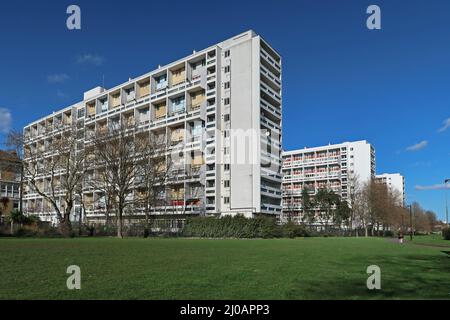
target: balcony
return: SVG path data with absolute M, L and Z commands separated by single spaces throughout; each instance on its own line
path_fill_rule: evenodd
M 281 109 L 278 107 L 273 106 L 273 105 L 266 100 L 262 98 L 261 97 L 260 102 L 261 108 L 267 112 L 268 116 L 270 116 L 272 115 L 273 117 L 279 119 L 280 121 L 282 116 L 281 113 Z
M 169 100 L 171 105 L 170 107 L 171 115 L 175 115 L 186 111 L 186 106 L 184 96 L 183 96 L 175 98 Z
M 266 85 L 262 83 L 260 84 L 261 92 L 261 97 L 267 101 L 271 104 L 275 106 L 280 106 L 281 104 L 281 96 Z
M 261 61 L 264 66 L 265 66 L 275 74 L 277 74 L 276 75 L 281 73 L 281 65 L 270 55 L 269 54 L 265 49 L 261 48 L 261 57 L 262 57 Z
M 136 97 L 136 93 L 134 88 L 135 87 L 131 88 L 124 89 L 125 99 L 125 103 L 128 103 L 134 101 Z
M 282 194 L 280 188 L 276 188 L 264 185 L 261 185 L 261 193 L 266 196 L 278 198 L 280 198 Z
M 110 109 L 113 109 L 119 107 L 121 104 L 120 92 L 117 92 L 110 95 Z
M 165 103 L 161 103 L 154 106 L 154 111 L 156 121 L 157 120 L 164 119 L 166 116 L 167 112 L 166 103 L 164 102 Z
M 186 80 L 186 73 L 184 65 L 183 67 L 171 71 L 171 87 L 173 87 L 181 84 L 185 82 Z
M 96 112 L 95 102 L 90 102 L 92 103 L 87 103 L 86 106 L 87 111 L 86 112 L 87 116 L 90 117 L 95 116 Z
M 164 90 L 167 88 L 168 84 L 167 78 L 167 74 L 163 74 L 154 78 L 155 84 L 155 92 L 159 92 Z
M 190 111 L 194 111 L 200 109 L 201 105 L 205 102 L 205 94 L 203 90 L 199 91 L 198 91 L 191 93 L 190 94 Z
M 261 115 L 261 124 L 267 127 L 268 129 L 280 131 L 281 129 L 280 125 L 271 120 L 265 116 L 263 115 Z
M 185 131 L 184 127 L 179 127 L 171 129 L 170 142 L 171 145 L 175 145 L 183 142 L 185 134 L 184 136 Z
M 147 79 L 140 82 L 138 82 L 137 87 L 138 91 L 137 89 L 138 99 L 140 99 L 146 97 L 150 95 L 150 79 Z
M 281 205 L 277 205 L 264 203 L 261 206 L 261 211 L 267 213 L 277 213 L 275 214 L 281 213 L 282 209 Z
M 102 99 L 98 101 L 99 103 L 99 112 L 102 113 L 107 112 L 109 108 L 108 107 L 108 99 Z
M 271 87 L 274 91 L 279 93 L 281 89 L 281 83 L 280 79 L 265 67 L 261 64 L 260 70 L 261 74 L 261 80 L 266 84 Z

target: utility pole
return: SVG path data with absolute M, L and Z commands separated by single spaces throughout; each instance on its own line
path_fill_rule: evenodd
M 412 205 L 409 205 L 410 213 L 410 241 L 414 240 L 413 239 L 413 232 L 412 217 Z
M 444 180 L 445 186 L 445 192 L 446 208 L 446 225 L 448 228 L 449 223 L 448 216 L 448 184 L 450 181 L 450 179 L 446 179 Z

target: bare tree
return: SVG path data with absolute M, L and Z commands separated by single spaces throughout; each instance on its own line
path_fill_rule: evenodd
M 20 184 L 19 189 L 20 187 L 19 196 L 19 211 L 23 212 L 23 191 L 24 175 L 23 156 L 24 142 L 23 135 L 20 131 L 10 130 L 7 135 L 6 140 L 6 147 L 12 149 L 15 153 L 18 159 L 21 163 L 20 168 Z M 16 163 L 12 169 L 16 170 Z
M 284 191 L 283 198 L 283 206 L 282 223 L 287 222 L 291 222 L 293 218 L 297 206 L 294 202 L 294 192 L 290 189 L 286 188 Z
M 77 142 L 76 132 L 73 130 L 64 132 L 57 136 L 53 137 L 53 141 L 46 146 L 36 147 L 27 144 L 24 149 L 24 180 L 30 189 L 34 191 L 49 203 L 56 215 L 61 233 L 68 236 L 72 230 L 70 218 L 73 209 L 77 191 L 81 182 L 83 174 L 84 154 L 84 150 L 77 150 Z
M 365 182 L 357 192 L 354 192 L 352 207 L 352 209 L 355 218 L 358 222 L 358 226 L 364 228 L 364 236 L 368 238 L 368 228 L 370 221 L 370 207 L 369 202 L 370 204 L 370 182 Z
M 152 133 L 143 133 L 136 136 L 135 141 L 138 150 L 142 150 L 139 156 L 140 161 L 137 164 L 137 177 L 136 181 L 137 195 L 137 205 L 144 210 L 145 218 L 145 230 L 148 234 L 150 226 L 150 216 L 152 209 L 165 204 L 165 200 L 160 197 L 165 194 L 165 184 L 168 178 L 172 164 L 170 155 L 168 154 L 167 145 L 165 141 Z
M 147 158 L 150 141 L 145 141 L 125 124 L 120 124 L 100 134 L 93 140 L 95 169 L 95 179 L 98 183 L 97 188 L 102 189 L 106 197 L 110 207 L 114 208 L 117 226 L 117 237 L 123 238 L 123 227 L 124 213 L 129 209 L 133 209 L 133 206 L 139 202 L 139 197 L 135 197 L 135 191 L 142 180 L 143 168 L 143 164 L 147 162 Z
M 348 203 L 350 210 L 349 227 L 350 231 L 355 229 L 355 236 L 358 236 L 358 228 L 359 224 L 358 213 L 360 209 L 361 185 L 359 175 L 352 173 L 354 174 L 349 174 L 348 179 Z

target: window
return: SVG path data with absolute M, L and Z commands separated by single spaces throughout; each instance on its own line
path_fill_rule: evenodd
M 229 73 L 230 71 L 230 66 L 225 66 L 224 69 L 224 73 Z
M 230 202 L 230 198 L 228 197 L 224 197 L 224 204 L 229 204 Z
M 225 98 L 224 101 L 224 105 L 229 105 L 230 103 L 230 98 Z
M 144 122 L 148 121 L 150 117 L 149 108 L 147 108 L 139 110 L 139 118 L 140 122 Z
M 200 122 L 196 122 L 193 127 L 192 130 L 192 136 L 198 136 L 202 134 L 202 123 Z
M 230 114 L 225 114 L 224 117 L 224 121 L 226 122 L 230 121 Z
M 228 81 L 229 82 L 225 82 L 224 85 L 224 89 L 229 89 L 230 87 L 230 82 Z
M 135 99 L 135 93 L 134 88 L 128 88 L 130 89 L 125 89 L 125 92 L 127 101 L 130 101 Z
M 100 100 L 101 110 L 101 112 L 105 112 L 108 111 L 108 103 L 106 99 L 104 100 Z
M 224 164 L 224 171 L 229 171 L 230 169 L 230 164 Z
M 167 85 L 167 76 L 164 74 L 155 79 L 156 81 L 156 89 L 159 90 L 164 89 Z
M 185 107 L 185 102 L 184 97 L 179 97 L 172 100 L 173 108 L 173 112 L 177 112 L 184 111 Z
M 226 147 L 224 149 L 224 155 L 225 155 L 229 154 L 229 149 L 230 148 Z
M 80 118 L 84 117 L 85 113 L 85 109 L 83 107 L 82 109 L 78 109 L 78 113 L 77 117 Z
M 225 188 L 229 188 L 230 186 L 230 180 L 225 180 L 224 182 L 224 186 Z
M 229 57 L 230 55 L 230 50 L 226 50 L 224 54 L 225 58 Z
M 205 60 L 202 60 L 198 62 L 193 64 L 193 65 L 192 69 L 194 70 L 198 70 L 203 66 L 205 66 Z
M 226 130 L 224 132 L 224 138 L 225 138 L 229 137 L 229 132 L 230 131 Z

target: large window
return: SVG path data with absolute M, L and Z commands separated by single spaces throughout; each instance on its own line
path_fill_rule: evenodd
M 101 112 L 105 112 L 108 111 L 108 106 L 107 99 L 103 99 L 105 100 L 101 100 L 99 101 L 101 106 Z
M 149 109 L 150 108 L 147 108 L 139 110 L 139 121 L 142 123 L 148 121 L 150 119 L 149 114 L 150 116 Z
M 165 74 L 160 76 L 155 79 L 156 81 L 156 90 L 161 90 L 167 87 L 167 76 Z
M 177 97 L 179 98 L 174 98 L 172 101 L 172 111 L 175 112 L 181 112 L 185 110 L 185 101 L 184 97 Z
M 192 129 L 192 136 L 198 136 L 202 134 L 202 123 L 200 122 L 195 122 Z

